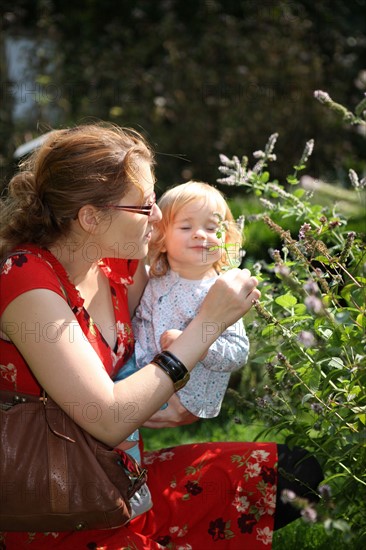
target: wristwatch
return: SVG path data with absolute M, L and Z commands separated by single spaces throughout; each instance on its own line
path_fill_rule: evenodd
M 151 362 L 152 363 L 158 366 L 169 376 L 173 383 L 175 392 L 179 390 L 184 387 L 190 378 L 190 373 L 182 362 L 174 355 L 170 351 L 165 350 L 155 356 Z

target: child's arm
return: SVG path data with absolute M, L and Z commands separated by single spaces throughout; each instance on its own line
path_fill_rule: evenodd
M 223 332 L 221 336 L 210 347 L 204 359 L 200 359 L 204 367 L 212 371 L 229 373 L 238 370 L 246 364 L 249 353 L 249 342 L 242 319 L 240 320 Z M 215 326 L 208 326 L 206 331 L 213 331 Z
M 227 329 L 209 349 L 205 357 L 200 361 L 192 372 L 190 380 L 184 388 L 177 393 L 183 406 L 194 415 L 201 418 L 210 418 L 215 417 L 219 414 L 221 406 L 230 378 L 230 373 L 241 368 L 247 361 L 249 349 L 249 344 L 242 321 L 240 321 Z M 207 330 L 214 330 L 214 325 L 207 326 Z

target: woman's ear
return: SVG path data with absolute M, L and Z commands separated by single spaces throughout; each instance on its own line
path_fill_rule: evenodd
M 90 205 L 86 205 L 81 207 L 78 213 L 78 220 L 80 225 L 84 231 L 91 234 L 95 233 L 96 230 L 100 222 L 100 215 L 98 211 L 94 206 Z

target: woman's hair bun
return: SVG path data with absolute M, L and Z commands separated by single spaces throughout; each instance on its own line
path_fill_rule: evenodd
M 36 181 L 33 172 L 29 171 L 20 172 L 13 177 L 9 184 L 9 196 L 18 201 L 27 204 L 31 204 L 33 199 L 36 194 Z

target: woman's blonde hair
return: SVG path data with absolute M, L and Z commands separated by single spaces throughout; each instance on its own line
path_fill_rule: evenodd
M 157 277 L 165 275 L 169 268 L 167 254 L 164 250 L 165 246 L 165 237 L 168 226 L 172 223 L 179 211 L 189 203 L 201 201 L 205 204 L 209 202 L 213 204 L 213 213 L 217 214 L 225 232 L 225 243 L 229 245 L 228 253 L 224 249 L 219 260 L 213 264 L 214 269 L 218 272 L 222 271 L 224 267 L 230 265 L 228 254 L 229 253 L 231 259 L 234 253 L 238 258 L 243 239 L 241 232 L 235 221 L 228 205 L 222 193 L 214 187 L 206 183 L 198 181 L 189 181 L 189 182 L 176 186 L 165 192 L 159 200 L 158 204 L 162 212 L 162 220 L 156 223 L 155 222 L 149 247 L 149 253 L 148 257 L 151 276 Z
M 138 177 L 138 162 L 143 159 L 153 166 L 153 153 L 146 141 L 138 132 L 130 129 L 123 129 L 115 125 L 106 123 L 80 125 L 72 128 L 52 131 L 38 150 L 22 163 L 19 171 L 10 181 L 6 198 L 1 200 L 0 207 L 1 220 L 0 231 L 0 258 L 20 243 L 35 243 L 42 247 L 47 247 L 70 232 L 72 219 L 76 219 L 79 209 L 89 203 L 102 211 L 105 205 L 119 200 L 134 186 L 140 187 Z

